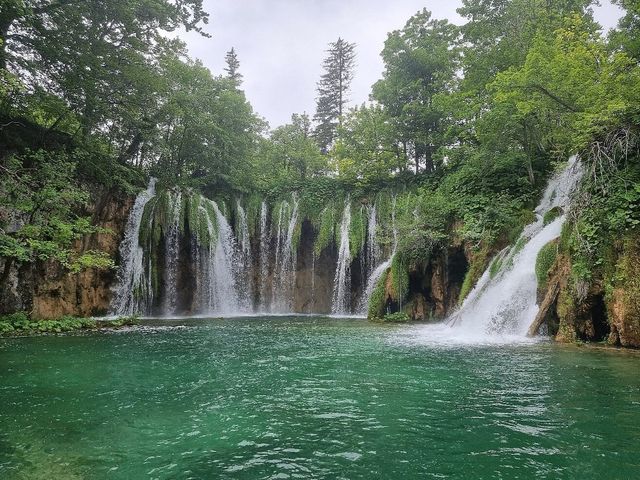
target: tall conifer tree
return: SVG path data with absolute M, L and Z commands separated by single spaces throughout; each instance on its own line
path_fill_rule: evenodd
M 330 43 L 323 65 L 325 71 L 317 85 L 318 96 L 314 120 L 318 123 L 315 132 L 316 140 L 324 153 L 329 149 L 335 138 L 337 127 L 340 123 L 344 108 L 348 100 L 347 95 L 352 80 L 355 63 L 355 44 L 347 42 L 340 37 L 336 42 Z
M 232 49 L 226 54 L 225 60 L 227 65 L 228 66 L 224 69 L 227 73 L 228 78 L 232 80 L 237 88 L 242 84 L 242 76 L 239 72 L 239 68 L 240 64 L 236 53 L 234 48 L 230 48 Z

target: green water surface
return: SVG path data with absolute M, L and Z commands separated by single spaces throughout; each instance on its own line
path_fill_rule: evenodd
M 453 478 L 458 479 L 640 479 L 640 357 L 639 353 L 553 345 L 549 343 L 488 345 L 429 342 L 429 327 L 371 325 L 364 320 L 309 317 L 257 317 L 242 319 L 201 319 L 174 322 L 187 327 L 136 328 L 128 331 L 52 337 L 0 339 L 0 478 L 7 479 L 361 479 Z

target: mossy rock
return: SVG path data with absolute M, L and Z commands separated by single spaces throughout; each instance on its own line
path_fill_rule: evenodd
M 390 313 L 385 315 L 381 320 L 385 323 L 406 323 L 410 321 L 410 316 L 405 312 L 396 312 L 394 313 Z
M 546 212 L 543 217 L 543 225 L 546 226 L 563 214 L 563 212 L 562 208 L 558 207 L 553 207 L 553 208 Z
M 551 269 L 555 262 L 558 254 L 558 240 L 553 240 L 542 247 L 537 256 L 536 259 L 535 271 L 536 275 L 538 288 L 542 289 L 546 288 L 549 270 Z
M 378 319 L 383 316 L 385 304 L 385 293 L 388 274 L 388 269 L 381 277 L 372 292 L 368 307 L 368 318 L 371 320 Z

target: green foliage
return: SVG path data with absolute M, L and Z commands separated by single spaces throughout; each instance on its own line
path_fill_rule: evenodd
M 381 318 L 384 314 L 385 304 L 386 300 L 385 297 L 385 293 L 388 275 L 390 274 L 388 270 L 383 273 L 371 294 L 367 312 L 367 316 L 369 320 L 373 320 Z
M 557 218 L 563 214 L 562 209 L 559 207 L 553 207 L 553 208 L 546 212 L 543 217 L 543 225 L 545 226 L 549 224 L 555 220 Z
M 112 266 L 110 259 L 100 252 L 89 252 L 79 255 L 73 247 L 74 241 L 97 230 L 81 213 L 89 199 L 87 192 L 77 184 L 74 175 L 76 166 L 74 157 L 61 152 L 49 152 L 40 150 L 32 152 L 28 151 L 24 155 L 6 157 L 0 166 L 3 173 L 0 177 L 0 212 L 0 255 L 17 263 L 52 260 L 56 260 L 74 272 L 87 267 L 108 268 Z
M 351 210 L 351 220 L 349 232 L 349 238 L 350 252 L 352 258 L 360 254 L 362 248 L 365 242 L 366 236 L 366 228 L 367 228 L 365 216 L 364 206 L 356 206 L 352 205 Z
M 354 75 L 355 59 L 355 44 L 347 42 L 340 37 L 334 42 L 330 43 L 327 52 L 327 56 L 323 63 L 324 71 L 318 84 L 318 95 L 314 119 L 318 125 L 314 133 L 317 141 L 322 151 L 326 152 L 334 141 L 337 125 L 341 122 L 345 106 L 348 100 L 347 93 Z
M 538 288 L 543 289 L 546 287 L 548 278 L 548 273 L 555 262 L 558 252 L 558 241 L 554 240 L 546 244 L 539 252 L 536 259 L 535 270 L 537 280 Z
M 636 149 L 634 158 L 619 157 L 620 153 L 610 152 L 609 155 L 620 160 L 621 165 L 601 177 L 598 183 L 589 178 L 583 196 L 587 203 L 581 206 L 578 217 L 571 226 L 570 237 L 562 243 L 567 244 L 572 260 L 572 274 L 576 281 L 589 281 L 603 273 L 603 268 L 607 263 L 607 250 L 620 236 L 637 230 L 640 226 L 640 168 L 634 159 L 640 158 Z
M 91 250 L 90 251 L 86 251 L 73 260 L 69 267 L 70 271 L 74 273 L 77 273 L 87 268 L 108 269 L 114 268 L 114 261 L 106 252 Z
M 397 312 L 393 313 L 388 313 L 382 318 L 382 322 L 387 323 L 406 323 L 410 321 L 410 317 L 407 313 L 403 312 Z
M 115 319 L 99 323 L 95 320 L 91 318 L 84 318 L 69 316 L 64 316 L 56 319 L 42 320 L 31 320 L 26 312 L 17 312 L 9 315 L 0 316 L 0 335 L 35 335 L 43 333 L 60 333 L 84 330 L 94 330 L 98 328 L 119 328 L 129 326 L 134 326 L 139 324 L 139 320 L 138 316 L 119 317 Z
M 321 215 L 320 215 L 318 231 L 314 244 L 314 250 L 316 255 L 319 256 L 323 249 L 330 245 L 334 240 L 336 228 L 336 214 L 334 205 L 330 204 L 323 209 Z
M 409 274 L 407 261 L 402 254 L 396 253 L 391 263 L 390 273 L 391 277 L 391 284 L 393 297 L 398 303 L 402 304 L 409 292 Z
M 403 29 L 389 33 L 382 54 L 385 67 L 383 78 L 374 85 L 372 97 L 384 107 L 403 147 L 394 155 L 402 160 L 401 168 L 406 169 L 413 163 L 417 174 L 421 169 L 431 173 L 435 168 L 435 153 L 443 146 L 445 133 L 451 117 L 445 97 L 454 87 L 460 52 L 457 44 L 458 28 L 444 20 L 433 20 L 430 12 L 424 9 L 408 20 Z
M 485 243 L 473 256 L 471 262 L 469 269 L 466 274 L 461 287 L 458 303 L 461 304 L 473 288 L 484 272 L 488 258 L 490 249 Z

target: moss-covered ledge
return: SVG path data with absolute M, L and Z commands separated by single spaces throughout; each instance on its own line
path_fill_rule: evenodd
M 120 317 L 113 319 L 99 321 L 92 318 L 88 318 L 65 316 L 56 319 L 42 320 L 32 320 L 26 312 L 17 312 L 9 315 L 0 316 L 0 336 L 4 337 L 27 336 L 32 336 L 52 334 L 59 334 L 80 331 L 91 331 L 109 329 L 114 329 L 136 325 L 140 322 L 136 316 L 127 317 Z

